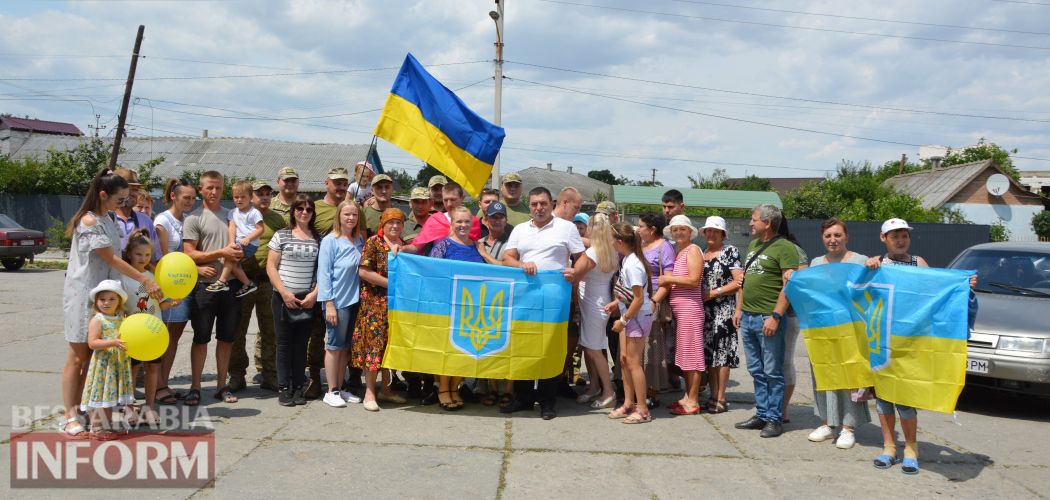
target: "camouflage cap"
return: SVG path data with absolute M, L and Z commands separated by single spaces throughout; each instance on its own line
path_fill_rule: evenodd
M 427 188 L 417 187 L 412 189 L 410 197 L 411 200 L 416 200 L 420 199 L 425 200 L 429 200 L 430 196 Z
M 293 167 L 287 166 L 279 169 L 277 177 L 278 180 L 284 180 L 288 178 L 294 178 L 298 179 L 299 175 Z
M 264 187 L 269 188 L 273 191 L 273 187 L 267 182 L 263 180 L 257 180 L 253 182 L 252 186 L 253 192 L 261 189 Z
M 522 183 L 523 180 L 519 173 L 515 172 L 511 172 L 506 174 L 502 178 L 502 183 L 506 183 L 513 182 Z
M 606 215 L 610 215 L 618 213 L 617 207 L 613 202 L 609 201 L 603 201 L 597 205 L 596 213 L 601 213 Z
M 348 170 L 344 167 L 335 167 L 328 171 L 326 178 L 328 179 L 336 180 L 341 179 L 349 180 L 350 178 Z
M 379 183 L 384 181 L 393 183 L 392 179 L 389 175 L 385 174 L 377 174 L 372 180 L 372 184 L 373 186 Z
M 448 183 L 448 181 L 446 177 L 442 175 L 436 175 L 431 177 L 428 183 L 428 189 L 437 185 L 444 185 Z

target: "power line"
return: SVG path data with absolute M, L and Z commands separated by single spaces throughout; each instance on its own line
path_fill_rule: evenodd
M 568 69 L 536 64 L 507 60 L 503 62 L 508 63 L 560 71 L 583 74 L 594 76 L 646 83 L 719 92 L 757 97 L 790 100 L 842 106 L 848 106 L 879 110 L 886 110 L 960 117 L 1018 121 L 1048 123 L 1050 119 L 1020 118 L 942 112 L 859 104 L 843 103 L 831 101 L 771 95 L 713 88 L 657 81 L 628 77 L 604 74 L 579 70 Z M 538 0 L 542 1 L 554 1 L 552 0 Z M 517 79 L 521 81 L 527 80 Z
M 504 149 L 539 152 L 555 154 L 590 156 L 613 158 L 667 161 L 673 161 L 697 163 L 731 166 L 741 166 L 785 169 L 815 171 L 825 172 L 833 169 L 815 169 L 811 168 L 753 164 L 724 162 L 683 158 L 664 157 L 641 155 L 632 155 L 608 153 L 596 153 L 568 152 L 538 149 L 525 148 L 521 148 L 510 146 L 503 146 Z
M 820 13 L 806 12 L 749 6 L 725 4 L 695 0 L 669 0 L 676 2 L 742 9 L 814 16 L 854 20 L 859 20 L 900 24 L 959 29 L 961 29 L 1022 34 L 1045 35 L 1050 35 L 1050 33 L 1044 32 L 1033 32 L 1017 30 L 975 27 L 918 22 L 872 18 Z
M 1050 50 L 1050 47 L 1036 46 L 1030 46 L 984 42 L 940 39 L 934 38 L 859 32 L 844 30 L 784 25 L 764 22 L 735 20 L 683 14 L 658 12 L 616 7 L 568 2 L 561 0 L 537 0 L 537 1 L 567 5 L 636 13 L 673 17 L 742 24 L 814 31 L 844 34 L 926 41 L 1013 48 L 1044 50 Z

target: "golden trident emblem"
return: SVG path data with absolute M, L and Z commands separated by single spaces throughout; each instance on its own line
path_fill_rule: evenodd
M 502 308 L 504 297 L 504 291 L 500 290 L 493 298 L 490 304 L 487 319 L 484 313 L 486 286 L 483 282 L 480 287 L 480 297 L 476 312 L 473 306 L 473 298 L 465 286 L 462 290 L 463 296 L 463 302 L 461 306 L 460 336 L 469 338 L 473 347 L 477 351 L 482 350 L 490 339 L 495 340 L 499 339 L 501 335 L 500 328 L 502 317 Z
M 853 303 L 854 307 L 858 310 L 864 319 L 866 324 L 866 335 L 869 343 L 868 346 L 870 353 L 880 353 L 881 333 L 881 319 L 884 309 L 883 299 L 879 298 L 877 302 L 873 302 L 869 292 L 865 290 L 864 294 L 867 301 L 867 308 L 863 307 L 855 301 Z

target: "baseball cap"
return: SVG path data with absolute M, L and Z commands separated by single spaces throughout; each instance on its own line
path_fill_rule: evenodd
M 614 203 L 609 201 L 603 201 L 597 205 L 596 213 L 601 213 L 607 215 L 611 215 L 617 213 L 618 211 Z
M 436 175 L 431 177 L 428 183 L 428 188 L 434 187 L 436 185 L 444 185 L 448 183 L 446 177 L 442 175 Z
M 423 199 L 424 200 L 429 200 L 430 196 L 427 188 L 417 187 L 412 189 L 410 197 L 411 200 Z
M 575 224 L 575 222 L 579 222 L 584 224 L 588 224 L 590 216 L 585 213 L 580 212 L 576 215 L 573 221 Z
M 341 179 L 349 180 L 350 177 L 348 172 L 345 167 L 336 167 L 329 170 L 326 177 L 330 179 L 336 180 Z
M 377 174 L 372 180 L 372 185 L 375 185 L 381 182 L 385 181 L 393 183 L 392 179 L 389 175 L 385 174 Z
M 273 188 L 270 184 L 263 180 L 257 180 L 253 182 L 252 187 L 253 191 L 255 191 L 263 188 L 264 187 L 271 188 L 269 189 L 273 190 Z
M 515 182 L 520 183 L 524 182 L 522 178 L 517 172 L 512 172 L 505 174 L 502 178 L 502 183 Z
M 507 211 L 505 205 L 501 202 L 498 201 L 490 203 L 486 211 L 485 216 L 487 217 L 491 216 L 495 214 L 501 214 L 507 217 Z
M 116 169 L 113 173 L 123 178 L 127 181 L 129 185 L 141 185 L 138 179 L 138 176 L 136 172 L 130 169 L 120 168 L 121 169 Z
M 912 229 L 905 220 L 898 218 L 893 218 L 884 222 L 881 227 L 881 233 L 885 234 L 891 231 L 899 229 L 905 229 L 910 230 Z
M 294 178 L 298 179 L 299 175 L 293 167 L 283 167 L 278 171 L 277 180 L 284 180 L 288 178 Z

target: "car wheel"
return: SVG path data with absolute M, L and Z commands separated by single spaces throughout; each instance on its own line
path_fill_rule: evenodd
M 14 259 L 6 259 L 2 260 L 2 264 L 5 269 L 9 271 L 16 271 L 22 268 L 27 260 L 23 257 L 19 257 Z

